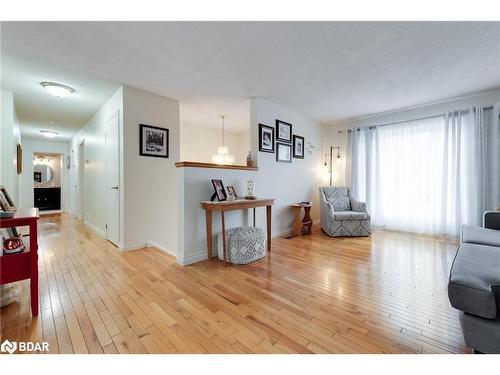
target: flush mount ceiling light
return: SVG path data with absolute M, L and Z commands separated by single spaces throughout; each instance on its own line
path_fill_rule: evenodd
M 53 138 L 59 134 L 58 132 L 45 130 L 41 130 L 40 133 L 42 133 L 45 137 L 49 138 Z
M 47 92 L 53 96 L 63 98 L 63 97 L 67 97 L 76 91 L 72 88 L 68 86 L 52 82 L 41 82 L 41 86 L 45 88 Z

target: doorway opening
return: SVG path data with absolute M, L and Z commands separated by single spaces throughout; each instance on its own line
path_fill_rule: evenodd
M 62 182 L 62 154 L 52 153 L 45 153 L 33 152 L 33 190 L 34 206 L 44 213 L 54 213 L 61 212 Z

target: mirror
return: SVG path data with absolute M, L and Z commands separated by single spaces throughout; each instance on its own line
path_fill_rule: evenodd
M 47 183 L 51 181 L 53 177 L 53 171 L 50 166 L 43 164 L 38 164 L 33 166 L 34 174 L 34 182 L 39 183 Z

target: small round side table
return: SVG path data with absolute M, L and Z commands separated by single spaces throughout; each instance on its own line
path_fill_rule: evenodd
M 298 236 L 303 235 L 310 234 L 313 222 L 310 216 L 310 211 L 313 204 L 294 204 L 290 206 L 295 210 L 295 217 L 291 236 Z M 304 209 L 304 216 L 301 221 L 301 213 L 303 207 Z

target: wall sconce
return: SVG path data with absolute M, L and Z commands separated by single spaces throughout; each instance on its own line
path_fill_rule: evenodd
M 324 166 L 328 167 L 329 175 L 329 185 L 332 186 L 333 180 L 333 153 L 334 149 L 338 149 L 337 150 L 336 158 L 339 159 L 341 158 L 340 151 L 340 147 L 338 146 L 330 146 L 330 152 L 326 154 L 325 153 Z

